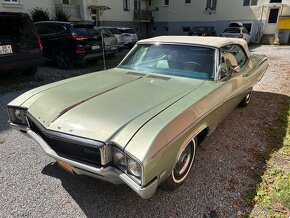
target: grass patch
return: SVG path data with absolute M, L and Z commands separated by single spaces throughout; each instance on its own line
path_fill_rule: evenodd
M 273 142 L 269 149 L 269 160 L 265 166 L 265 170 L 263 173 L 259 170 L 258 174 L 261 174 L 260 180 L 261 180 L 255 192 L 252 188 L 246 196 L 246 198 L 254 200 L 255 207 L 249 217 L 290 217 L 290 168 L 289 164 L 290 158 L 290 117 L 289 100 L 285 104 L 285 109 L 288 113 L 286 115 L 282 116 L 277 119 L 279 126 L 284 128 L 277 128 L 277 126 L 272 129 L 273 135 Z M 280 136 L 284 137 L 283 142 L 283 146 L 278 150 L 272 153 L 271 150 L 277 148 L 277 141 L 274 141 L 279 139 L 279 135 Z M 286 136 L 285 133 L 285 127 L 286 129 Z

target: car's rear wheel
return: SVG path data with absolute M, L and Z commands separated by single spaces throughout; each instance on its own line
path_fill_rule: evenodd
M 72 61 L 70 56 L 68 52 L 66 51 L 58 51 L 56 54 L 56 60 L 57 66 L 61 69 L 69 69 L 72 65 Z
M 167 179 L 163 184 L 163 188 L 167 189 L 168 190 L 173 190 L 179 187 L 184 181 L 187 177 L 193 164 L 195 156 L 195 154 L 197 143 L 196 139 L 192 139 L 186 146 L 184 146 L 181 152 L 178 157 L 177 161 L 168 178 Z
M 248 106 L 248 105 L 250 102 L 252 94 L 252 92 L 251 92 L 247 94 L 242 100 L 239 104 L 238 107 L 244 107 Z

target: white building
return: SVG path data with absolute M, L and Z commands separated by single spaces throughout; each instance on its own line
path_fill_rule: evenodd
M 53 14 L 54 9 L 55 11 L 54 0 L 0 0 L 0 11 L 9 12 L 22 12 L 29 13 L 30 10 L 34 8 L 38 8 L 47 9 L 51 17 Z
M 164 34 L 188 34 L 188 30 L 194 26 L 214 26 L 218 34 L 219 35 L 230 22 L 240 21 L 244 24 L 251 34 L 251 41 L 254 42 L 259 41 L 263 34 L 274 35 L 278 33 L 278 24 L 280 17 L 290 16 L 290 0 L 205 0 L 151 0 L 151 8 L 153 11 L 154 22 L 149 25 L 152 33 L 157 35 Z
M 187 35 L 190 29 L 195 26 L 214 26 L 218 35 L 222 32 L 229 23 L 237 21 L 243 23 L 250 32 L 252 42 L 258 42 L 261 40 L 269 40 L 273 42 L 276 35 L 276 41 L 279 35 L 280 42 L 286 43 L 290 43 L 290 0 L 0 0 L 4 2 L 0 6 L 0 11 L 22 11 L 27 12 L 31 9 L 37 7 L 47 9 L 52 17 L 56 8 L 66 11 L 71 15 L 71 20 L 94 20 L 96 25 L 119 26 L 124 26 L 136 28 L 140 38 L 158 35 Z

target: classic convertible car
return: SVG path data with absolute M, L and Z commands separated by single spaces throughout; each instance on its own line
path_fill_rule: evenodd
M 46 154 L 54 159 L 64 168 L 72 173 L 87 175 L 116 184 L 125 183 L 143 198 L 148 198 L 154 194 L 158 185 L 162 184 L 169 189 L 175 189 L 185 180 L 193 164 L 197 147 L 237 105 L 242 106 L 247 106 L 250 100 L 253 86 L 261 79 L 268 66 L 267 58 L 263 55 L 250 55 L 246 42 L 240 39 L 211 37 L 173 36 L 163 36 L 139 41 L 124 59 L 116 68 L 105 71 L 93 73 L 49 84 L 32 90 L 25 93 L 8 104 L 11 127 L 15 129 L 37 141 Z

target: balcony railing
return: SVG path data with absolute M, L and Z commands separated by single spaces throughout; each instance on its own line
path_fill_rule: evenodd
M 148 10 L 135 10 L 134 13 L 134 21 L 137 22 L 151 22 L 152 20 L 152 12 Z
M 70 20 L 75 21 L 83 20 L 81 18 L 80 6 L 79 5 L 65 4 L 56 4 L 55 6 L 56 10 L 58 10 L 62 11 L 66 13 L 70 16 Z

